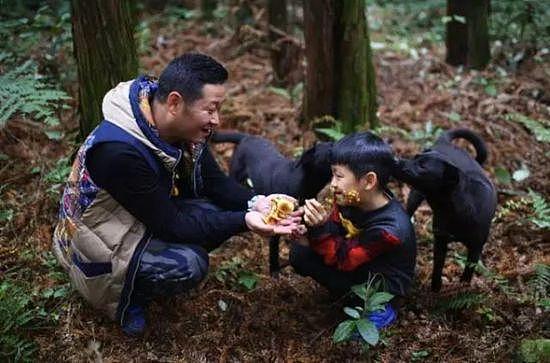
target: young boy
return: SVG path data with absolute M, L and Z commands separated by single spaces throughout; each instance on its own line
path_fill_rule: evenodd
M 390 146 L 370 132 L 350 134 L 335 144 L 333 150 L 331 190 L 334 198 L 332 205 L 327 206 L 314 199 L 306 200 L 304 208 L 304 219 L 308 229 L 307 238 L 310 245 L 304 245 L 296 242 L 291 246 L 290 261 L 296 272 L 304 276 L 310 276 L 337 296 L 347 293 L 351 286 L 366 282 L 370 276 L 378 276 L 382 278 L 387 291 L 398 297 L 406 296 L 414 276 L 416 252 L 416 241 L 413 227 L 405 211 L 399 202 L 393 198 L 386 186 L 394 163 L 394 159 Z

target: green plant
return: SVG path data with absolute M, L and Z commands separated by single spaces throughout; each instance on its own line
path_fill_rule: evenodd
M 416 129 L 410 132 L 410 139 L 424 147 L 427 147 L 433 143 L 440 135 L 444 130 L 438 126 L 434 126 L 431 120 L 429 120 L 424 124 L 424 128 Z
M 527 128 L 535 137 L 537 141 L 543 142 L 547 143 L 550 142 L 550 122 L 543 120 L 537 120 L 533 119 L 521 114 L 517 113 L 513 113 L 506 116 L 507 121 L 513 121 L 521 124 Z
M 544 264 L 536 264 L 535 267 L 535 276 L 528 282 L 531 288 L 533 293 L 533 297 L 536 305 L 541 307 L 546 311 L 550 310 L 550 299 L 549 295 L 550 291 L 550 265 Z
M 66 181 L 71 170 L 72 166 L 68 162 L 68 157 L 63 157 L 58 160 L 53 168 L 46 174 L 44 179 L 50 186 L 47 191 L 55 197 L 59 195 L 60 188 Z
M 17 361 L 31 361 L 37 348 L 34 342 L 28 338 L 27 331 L 42 325 L 43 319 L 39 314 L 39 309 L 33 305 L 27 289 L 22 286 L 11 279 L 7 279 L 0 283 L 0 356 L 5 357 L 10 360 Z
M 0 106 L 0 129 L 14 115 L 19 113 L 27 117 L 31 117 L 36 120 L 42 120 L 48 125 L 53 126 L 57 125 L 59 121 L 56 115 L 60 102 L 69 99 L 66 93 L 62 91 L 51 89 L 48 84 L 44 82 L 37 73 L 37 67 L 32 61 L 28 61 L 5 74 L 0 76 L 0 98 L 3 102 Z
M 544 197 L 530 189 L 529 192 L 529 196 L 531 197 L 533 210 L 533 215 L 527 218 L 529 221 L 541 229 L 546 229 L 550 228 L 550 206 Z
M 353 319 L 346 320 L 339 324 L 333 335 L 333 342 L 338 343 L 353 339 L 354 333 L 358 333 L 359 337 L 365 344 L 365 348 L 376 345 L 380 339 L 380 335 L 378 330 L 374 323 L 367 318 L 371 313 L 385 309 L 385 304 L 389 302 L 394 296 L 390 293 L 378 291 L 380 286 L 380 282 L 375 282 L 375 277 L 372 277 L 364 284 L 352 286 L 351 291 L 363 301 L 363 306 L 349 307 L 345 307 L 344 312 Z
M 485 301 L 487 297 L 485 294 L 476 292 L 467 291 L 461 292 L 446 298 L 441 299 L 436 306 L 436 311 L 442 313 L 446 312 L 450 310 L 457 311 L 468 309 L 481 305 Z
M 315 128 L 315 132 L 326 136 L 330 139 L 334 141 L 337 141 L 341 139 L 346 136 L 346 134 L 343 130 L 343 125 L 341 121 L 338 121 L 333 119 L 333 126 L 329 127 Z
M 236 287 L 240 286 L 245 288 L 245 290 L 250 291 L 255 288 L 259 280 L 257 274 L 244 268 L 243 261 L 238 257 L 233 257 L 230 261 L 226 261 L 220 265 L 214 273 L 214 276 L 218 281 L 231 286 Z

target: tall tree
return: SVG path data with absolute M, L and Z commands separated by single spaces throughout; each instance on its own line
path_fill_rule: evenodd
M 269 35 L 270 41 L 272 45 L 271 55 L 272 65 L 274 72 L 274 83 L 280 86 L 286 84 L 288 74 L 291 70 L 289 68 L 290 62 L 288 61 L 289 53 L 289 42 L 284 40 L 285 34 L 288 30 L 287 13 L 287 0 L 268 0 Z
M 489 37 L 488 30 L 488 21 L 490 4 L 490 0 L 447 0 L 447 16 L 450 18 L 446 25 L 446 45 L 447 51 L 446 58 L 446 62 L 452 65 L 464 65 L 469 68 L 478 69 L 483 69 L 488 63 L 490 59 Z
M 329 115 L 343 122 L 343 131 L 352 132 L 359 126 L 373 127 L 377 125 L 376 110 L 376 93 L 375 76 L 367 24 L 365 3 L 361 0 L 304 0 L 305 53 L 307 62 L 304 113 L 305 120 L 310 121 L 317 117 Z
M 78 69 L 80 109 L 80 136 L 85 138 L 102 119 L 101 105 L 103 97 L 107 91 L 120 82 L 131 79 L 137 75 L 138 67 L 136 48 L 134 37 L 135 15 L 131 0 L 91 0 L 85 1 L 71 0 L 72 11 L 73 44 Z

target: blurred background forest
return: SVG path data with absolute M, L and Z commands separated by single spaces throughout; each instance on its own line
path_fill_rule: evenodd
M 550 4 L 543 0 L 412 0 L 221 0 L 75 1 L 0 0 L 0 361 L 255 361 L 487 361 L 550 362 L 550 245 L 549 165 L 550 151 Z M 116 324 L 97 314 L 73 291 L 49 248 L 61 193 L 78 142 L 100 121 L 99 106 L 103 95 L 110 87 L 143 73 L 157 75 L 172 58 L 187 51 L 201 51 L 219 59 L 229 69 L 228 96 L 222 111 L 222 127 L 261 135 L 275 142 L 286 156 L 296 156 L 318 139 L 335 139 L 355 130 L 370 129 L 389 141 L 397 154 L 408 158 L 432 143 L 443 130 L 463 126 L 478 132 L 490 147 L 485 169 L 499 190 L 499 205 L 490 236 L 470 287 L 457 283 L 466 261 L 463 245 L 453 244 L 445 266 L 443 291 L 434 295 L 429 288 L 432 255 L 431 210 L 423 205 L 417 213 L 415 223 L 418 241 L 417 283 L 396 324 L 383 332 L 381 342 L 370 348 L 358 342 L 332 343 L 334 328 L 347 317 L 320 286 L 286 269 L 275 279 L 268 272 L 267 242 L 252 233 L 235 237 L 213 253 L 209 276 L 198 292 L 154 304 L 151 313 L 151 327 L 144 338 L 126 338 Z M 223 144 L 213 146 L 220 164 L 227 168 L 234 146 Z M 405 199 L 409 188 L 397 182 L 390 186 L 401 201 Z

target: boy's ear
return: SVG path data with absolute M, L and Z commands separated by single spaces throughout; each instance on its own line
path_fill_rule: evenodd
M 366 190 L 372 190 L 376 188 L 378 183 L 378 179 L 376 173 L 375 173 L 371 171 L 360 177 L 359 182 L 361 189 Z

